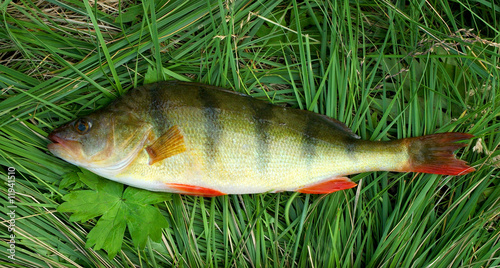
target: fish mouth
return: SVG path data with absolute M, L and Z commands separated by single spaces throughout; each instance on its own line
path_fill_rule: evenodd
M 61 157 L 61 151 L 65 151 L 67 154 L 70 153 L 74 153 L 76 149 L 80 146 L 80 143 L 76 141 L 68 140 L 65 139 L 60 137 L 57 133 L 51 132 L 53 133 L 49 134 L 48 139 L 53 142 L 47 145 L 47 146 L 49 150 L 50 151 L 57 156 Z
M 52 143 L 47 145 L 50 151 L 51 149 L 51 147 L 55 147 L 60 145 L 64 147 L 64 139 L 60 138 L 56 133 L 53 132 L 49 134 L 48 137 L 49 140 L 53 142 Z
M 62 140 L 59 136 L 58 137 L 56 133 L 53 132 L 48 135 L 48 139 L 52 141 L 54 143 L 58 143 Z

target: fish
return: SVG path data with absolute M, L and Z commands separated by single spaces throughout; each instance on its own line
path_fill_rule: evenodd
M 435 134 L 389 141 L 375 141 L 363 140 L 340 121 L 313 112 L 279 106 L 239 93 L 213 86 L 196 83 L 176 81 L 165 81 L 137 87 L 102 109 L 77 119 L 53 130 L 48 136 L 48 149 L 54 155 L 72 164 L 79 166 L 105 178 L 131 186 L 148 190 L 209 197 L 231 194 L 273 193 L 291 191 L 309 194 L 327 194 L 357 186 L 347 175 L 375 171 L 412 172 L 448 175 L 462 175 L 475 171 L 464 161 L 456 158 L 453 152 L 467 145 L 461 141 L 473 138 L 472 134 L 452 132 Z

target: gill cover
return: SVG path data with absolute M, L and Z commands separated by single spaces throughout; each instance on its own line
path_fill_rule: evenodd
M 57 156 L 71 163 L 94 171 L 100 175 L 107 175 L 116 174 L 133 161 L 139 151 L 143 149 L 144 144 L 150 135 L 151 129 L 150 125 L 140 120 L 132 112 L 121 112 L 103 111 L 76 120 L 54 130 L 48 137 L 53 143 L 49 145 L 49 150 Z

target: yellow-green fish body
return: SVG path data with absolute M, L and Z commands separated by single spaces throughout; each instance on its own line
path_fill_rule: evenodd
M 464 145 L 452 142 L 469 138 L 470 134 L 448 133 L 387 142 L 362 141 L 343 124 L 333 119 L 310 112 L 277 106 L 240 94 L 201 84 L 172 81 L 146 85 L 133 90 L 104 109 L 55 130 L 49 137 L 53 142 L 49 148 L 55 155 L 109 179 L 129 185 L 154 191 L 162 191 L 211 196 L 225 194 L 240 194 L 285 191 L 298 191 L 308 193 L 327 193 L 354 187 L 356 185 L 344 176 L 351 174 L 379 170 L 428 172 L 442 174 L 464 174 L 474 170 L 461 161 L 455 159 L 452 152 Z M 422 155 L 424 149 L 428 153 L 429 145 L 438 148 L 441 161 L 437 167 L 433 166 L 436 161 L 435 157 Z

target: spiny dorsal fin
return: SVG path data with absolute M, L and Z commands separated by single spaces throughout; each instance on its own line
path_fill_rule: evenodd
M 184 138 L 178 126 L 174 125 L 169 129 L 151 145 L 145 148 L 150 157 L 149 164 L 150 165 L 167 158 L 181 153 L 187 150 L 186 149 L 184 141 Z

